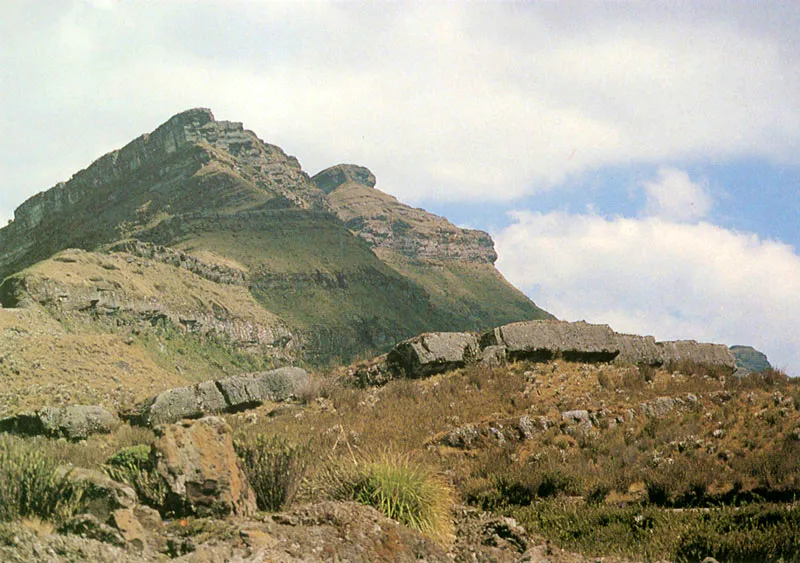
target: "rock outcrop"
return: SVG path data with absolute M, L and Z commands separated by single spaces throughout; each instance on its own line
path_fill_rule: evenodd
M 461 367 L 474 360 L 478 351 L 478 341 L 476 335 L 469 333 L 426 333 L 400 343 L 388 354 L 387 361 L 394 370 L 403 374 L 407 377 L 421 377 Z
M 156 427 L 158 438 L 153 446 L 156 473 L 162 477 L 168 486 L 167 508 L 179 515 L 220 516 L 232 515 L 247 516 L 257 511 L 255 496 L 234 449 L 231 429 L 223 419 L 216 417 L 208 417 L 193 421 L 186 421 L 180 424 Z
M 180 420 L 197 418 L 225 411 L 230 412 L 251 408 L 266 401 L 285 401 L 299 391 L 309 381 L 307 372 L 301 368 L 293 367 L 285 367 L 265 372 L 234 376 L 220 380 L 203 382 L 192 386 L 170 389 L 146 401 L 139 412 L 132 417 L 133 421 L 149 426 L 172 423 Z
M 337 165 L 315 175 L 311 180 L 327 194 L 330 205 L 346 226 L 376 250 L 391 250 L 413 260 L 442 261 L 458 260 L 465 263 L 494 264 L 497 258 L 492 239 L 486 232 L 459 228 L 443 218 L 438 217 L 423 210 L 405 205 L 392 196 L 375 189 L 375 176 L 366 168 L 350 165 Z
M 0 432 L 5 432 L 24 435 L 42 435 L 50 437 L 62 437 L 72 440 L 85 439 L 94 434 L 109 434 L 120 425 L 120 420 L 117 415 L 100 406 L 94 405 L 73 405 L 65 407 L 46 407 L 35 412 L 19 414 L 0 420 Z
M 499 327 L 481 337 L 481 343 L 484 347 L 496 345 L 504 346 L 508 358 L 513 360 L 528 359 L 543 361 L 560 358 L 570 361 L 601 362 L 611 361 L 620 353 L 615 333 L 606 325 L 594 325 L 583 322 L 576 323 L 553 321 L 532 321 L 515 323 Z
M 714 366 L 733 372 L 735 368 L 735 359 L 726 346 L 688 341 L 656 342 L 653 337 L 616 333 L 606 325 L 596 325 L 583 322 L 571 322 L 542 320 L 513 323 L 495 328 L 479 337 L 473 333 L 426 333 L 399 343 L 384 357 L 356 366 L 349 375 L 360 385 L 380 385 L 395 377 L 423 377 L 479 362 L 488 367 L 495 367 L 508 360 L 550 361 L 556 359 L 587 363 L 615 363 L 657 366 L 672 364 L 678 366 L 685 362 Z

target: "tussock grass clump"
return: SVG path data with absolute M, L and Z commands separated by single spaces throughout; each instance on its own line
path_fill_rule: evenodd
M 46 455 L 40 447 L 39 440 L 27 441 L 9 436 L 0 436 L 0 521 L 9 521 L 21 518 L 39 518 L 44 520 L 59 521 L 76 514 L 80 509 L 84 490 L 82 486 L 71 482 L 69 478 L 69 472 L 62 469 L 57 460 Z
M 384 452 L 378 455 L 351 462 L 338 462 L 321 475 L 323 494 L 337 500 L 352 500 L 375 508 L 388 517 L 421 532 L 441 545 L 450 545 L 454 537 L 454 528 L 451 512 L 454 501 L 454 493 L 448 484 L 439 476 L 422 464 L 414 462 L 409 456 Z
M 292 502 L 305 476 L 308 465 L 309 455 L 309 447 L 295 444 L 279 436 L 258 434 L 253 437 L 243 437 L 235 441 L 235 449 L 243 463 L 246 475 L 256 494 L 257 505 L 259 509 L 267 511 L 278 511 Z
M 151 447 L 146 444 L 140 444 L 122 449 L 106 460 L 103 469 L 110 478 L 130 485 L 135 490 L 140 501 L 154 508 L 161 508 L 165 505 L 168 489 L 161 476 L 156 473 L 151 455 L 150 456 Z

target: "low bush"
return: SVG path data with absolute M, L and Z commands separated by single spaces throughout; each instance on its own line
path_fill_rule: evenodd
M 454 492 L 441 478 L 426 467 L 405 456 L 383 453 L 371 458 L 335 463 L 322 474 L 321 490 L 323 495 L 338 500 L 352 500 L 375 508 L 388 517 L 421 532 L 442 545 L 449 545 L 455 536 L 451 512 L 454 501 Z
M 292 502 L 305 475 L 308 464 L 308 447 L 294 444 L 278 436 L 259 434 L 253 437 L 245 437 L 235 440 L 235 449 L 243 463 L 245 472 L 256 494 L 258 508 L 266 511 L 277 511 Z
M 699 561 L 708 556 L 721 561 L 759 562 L 764 561 L 800 561 L 800 508 L 794 507 L 788 509 L 783 507 L 750 505 L 739 509 L 728 508 L 698 515 L 692 524 L 680 536 L 673 554 L 677 561 Z
M 710 556 L 720 561 L 754 562 L 769 561 L 800 561 L 800 508 L 774 505 L 750 505 L 743 507 L 717 507 L 702 511 L 675 511 L 633 504 L 625 506 L 608 504 L 590 505 L 552 499 L 539 501 L 527 507 L 510 508 L 504 512 L 514 517 L 530 532 L 546 537 L 562 548 L 590 553 L 596 556 L 612 555 L 644 560 L 662 560 L 696 562 Z
M 61 468 L 57 460 L 43 453 L 39 440 L 28 441 L 9 436 L 0 436 L 0 521 L 9 521 L 21 518 L 39 518 L 44 520 L 59 521 L 67 518 L 81 510 L 84 487 L 69 481 L 69 472 Z
M 156 509 L 161 509 L 165 506 L 168 490 L 167 486 L 160 475 L 156 473 L 150 453 L 151 447 L 145 444 L 141 444 L 122 449 L 106 460 L 103 469 L 110 478 L 128 484 L 133 487 L 140 501 Z

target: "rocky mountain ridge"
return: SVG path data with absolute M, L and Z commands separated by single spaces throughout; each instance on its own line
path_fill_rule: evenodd
M 14 221 L 0 231 L 0 304 L 6 307 L 39 305 L 60 319 L 106 320 L 137 331 L 165 320 L 181 332 L 217 335 L 252 354 L 254 342 L 275 363 L 302 358 L 318 364 L 388 349 L 392 344 L 426 330 L 478 330 L 513 320 L 550 317 L 505 280 L 493 266 L 496 255 L 490 237 L 484 232 L 460 229 L 443 218 L 407 206 L 375 188 L 376 179 L 368 169 L 350 165 L 335 166 L 311 178 L 294 157 L 260 139 L 240 123 L 215 120 L 210 110 L 199 108 L 178 114 L 153 131 L 106 155 L 66 181 L 26 201 L 16 211 Z M 103 262 L 102 255 L 120 255 L 115 275 L 104 276 L 102 271 L 68 280 L 59 270 L 74 270 L 61 252 L 76 248 L 96 253 L 95 262 Z M 225 301 L 244 290 L 254 301 L 246 322 L 228 311 Z M 180 290 L 174 281 L 206 289 L 191 302 L 169 293 Z M 135 279 L 152 275 L 158 278 L 146 289 L 131 289 Z M 44 262 L 47 280 L 32 273 Z M 117 287 L 90 278 L 116 278 Z M 187 273 L 205 281 L 189 280 Z

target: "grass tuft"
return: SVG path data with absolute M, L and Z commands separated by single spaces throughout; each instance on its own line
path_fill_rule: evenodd
M 259 434 L 253 437 L 246 437 L 235 440 L 236 451 L 243 463 L 245 472 L 251 485 L 255 491 L 258 509 L 268 511 L 278 511 L 292 502 L 305 475 L 308 464 L 308 447 L 291 443 L 282 437 Z
M 375 508 L 386 516 L 422 533 L 443 546 L 450 545 L 454 538 L 454 528 L 451 512 L 454 501 L 454 493 L 447 483 L 427 467 L 413 461 L 409 456 L 384 452 L 379 455 L 334 465 L 323 475 L 326 482 L 323 486 L 328 496 L 338 500 L 352 500 Z
M 0 436 L 0 521 L 10 521 L 22 518 L 36 518 L 57 522 L 70 517 L 80 511 L 84 488 L 69 481 L 69 472 L 61 469 L 58 461 L 42 452 L 38 440 L 28 441 L 9 436 Z
M 155 470 L 151 454 L 151 445 L 141 444 L 122 449 L 106 460 L 103 469 L 110 478 L 125 483 L 133 487 L 140 501 L 156 509 L 162 509 L 165 505 L 168 492 L 167 485 Z

